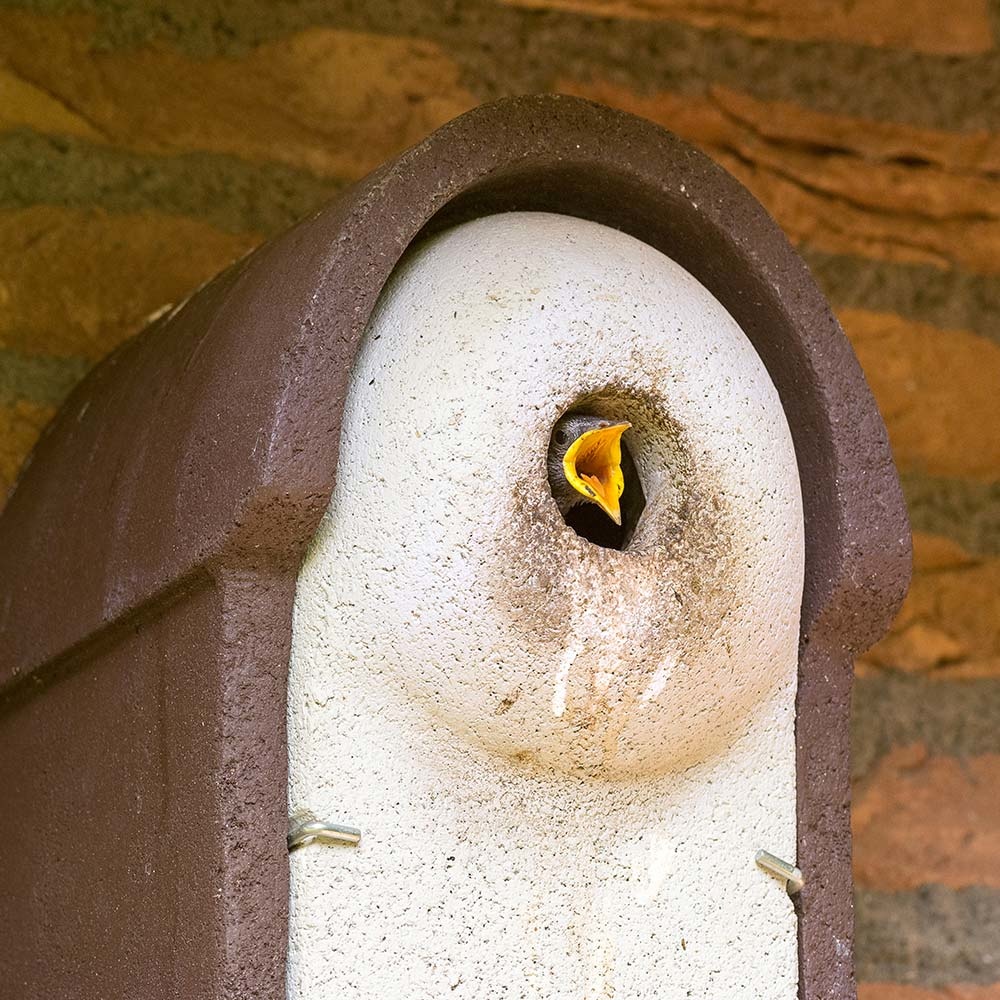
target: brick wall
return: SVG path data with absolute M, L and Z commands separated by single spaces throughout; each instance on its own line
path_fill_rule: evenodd
M 586 96 L 651 117 L 709 151 L 760 197 L 804 254 L 835 307 L 863 363 L 889 427 L 917 534 L 914 588 L 890 636 L 858 665 L 854 742 L 858 960 L 862 1000 L 997 1000 L 1000 996 L 1000 425 L 1000 21 L 1000 0 L 871 0 L 511 0 L 507 2 L 180 0 L 111 5 L 92 0 L 0 0 L 0 495 L 4 495 L 40 430 L 69 389 L 92 364 L 159 310 L 398 150 L 462 110 L 504 94 L 553 89 Z

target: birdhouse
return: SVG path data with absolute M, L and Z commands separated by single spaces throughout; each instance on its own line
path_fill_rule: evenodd
M 910 574 L 908 525 L 883 426 L 851 349 L 806 269 L 759 203 L 711 160 L 648 122 L 585 102 L 551 95 L 499 102 L 459 118 L 236 265 L 110 356 L 76 389 L 44 436 L 0 520 L 0 625 L 5 636 L 0 731 L 3 976 L 26 996 L 261 997 L 540 997 L 852 998 L 853 986 L 848 760 L 851 661 L 887 628 Z

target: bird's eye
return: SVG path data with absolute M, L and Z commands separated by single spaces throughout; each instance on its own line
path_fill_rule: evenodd
M 555 432 L 555 439 L 556 443 L 561 445 L 567 443 L 568 439 L 568 432 L 564 429 L 560 429 Z

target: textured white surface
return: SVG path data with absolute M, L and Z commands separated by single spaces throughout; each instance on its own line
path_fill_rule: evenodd
M 801 501 L 791 440 L 775 389 L 740 327 L 701 284 L 659 252 L 617 231 L 566 216 L 520 213 L 488 217 L 451 229 L 411 252 L 392 277 L 366 333 L 347 399 L 337 489 L 298 580 L 289 693 L 290 808 L 363 828 L 361 848 L 307 847 L 293 853 L 289 977 L 290 997 L 486 998 L 795 998 L 797 978 L 795 913 L 781 885 L 753 865 L 757 848 L 794 858 L 795 810 L 793 710 L 803 550 Z M 625 440 L 639 467 L 648 503 L 632 542 L 623 553 L 594 546 L 566 527 L 547 489 L 544 458 L 553 422 L 588 395 L 587 409 L 633 421 Z

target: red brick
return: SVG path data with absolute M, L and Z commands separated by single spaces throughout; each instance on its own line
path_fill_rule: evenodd
M 540 9 L 567 10 L 610 17 L 677 21 L 703 28 L 720 28 L 738 31 L 752 36 L 801 40 L 833 40 L 865 45 L 909 49 L 938 54 L 970 54 L 988 51 L 994 44 L 986 0 L 958 0 L 950 5 L 945 17 L 937 0 L 911 0 L 907 5 L 894 0 L 866 0 L 862 3 L 822 0 L 758 0 L 752 3 L 707 3 L 702 0 L 504 0 L 511 5 Z
M 85 120 L 56 98 L 0 66 L 0 133 L 12 129 L 25 127 L 44 132 L 71 135 L 90 140 L 100 140 L 100 133 Z
M 0 346 L 24 353 L 101 358 L 122 340 L 143 327 L 149 315 L 164 306 L 178 302 L 261 241 L 255 234 L 225 234 L 200 221 L 155 212 L 111 215 L 97 209 L 79 210 L 40 205 L 18 211 L 0 212 Z
M 816 110 L 786 101 L 766 100 L 729 88 L 718 86 L 711 89 L 711 101 L 723 115 L 738 122 L 767 140 L 804 146 L 819 146 L 825 150 L 842 149 L 857 154 L 868 161 L 879 162 L 916 159 L 950 169 L 974 174 L 1000 171 L 1000 135 L 986 130 L 960 132 L 922 127 L 898 122 L 868 119 Z
M 976 557 L 964 552 L 957 544 L 941 537 L 918 532 L 914 536 L 914 575 L 908 595 L 886 638 L 866 653 L 861 662 L 861 669 L 875 667 L 912 672 L 937 671 L 954 679 L 963 676 L 1000 676 L 1000 557 Z
M 894 983 L 858 983 L 858 1000 L 1000 1000 L 1000 984 L 979 985 L 971 984 L 955 984 L 934 989 Z
M 930 756 L 921 744 L 895 748 L 883 757 L 855 793 L 852 814 L 855 880 L 860 887 L 887 892 L 913 889 L 930 882 L 958 889 L 976 885 L 1000 887 L 1000 796 L 995 795 L 1000 783 L 1000 753 L 966 758 Z
M 115 51 L 95 50 L 91 43 L 96 21 L 85 15 L 55 17 L 0 10 L 0 61 L 27 86 L 50 95 L 110 143 L 145 153 L 204 151 L 289 164 L 320 174 L 351 178 L 361 175 L 477 102 L 460 84 L 458 66 L 432 42 L 315 27 L 256 47 L 242 57 L 197 59 L 162 45 Z
M 38 405 L 22 400 L 10 406 L 0 408 L 0 509 L 2 509 L 10 489 L 24 461 L 45 425 L 55 413 L 54 407 Z
M 887 425 L 894 456 L 900 469 L 947 477 L 968 477 L 990 482 L 1000 474 L 1000 435 L 983 432 L 996 423 L 1000 389 L 1000 344 L 964 330 L 944 330 L 893 315 L 856 310 L 844 310 L 838 315 L 857 353 Z
M 748 187 L 773 214 L 794 242 L 830 252 L 948 268 L 958 266 L 982 273 L 1000 274 L 1000 178 L 995 170 L 1000 151 L 996 135 L 951 135 L 958 151 L 945 155 L 949 132 L 913 128 L 906 143 L 902 125 L 887 129 L 883 123 L 803 111 L 786 102 L 761 101 L 716 87 L 705 98 L 665 92 L 640 94 L 605 80 L 561 80 L 559 89 L 610 104 L 657 121 L 710 153 Z M 943 162 L 949 156 L 976 164 L 960 171 Z M 842 152 L 830 153 L 831 135 L 848 143 Z M 919 162 L 897 160 L 892 149 Z M 824 124 L 829 137 L 820 138 Z

